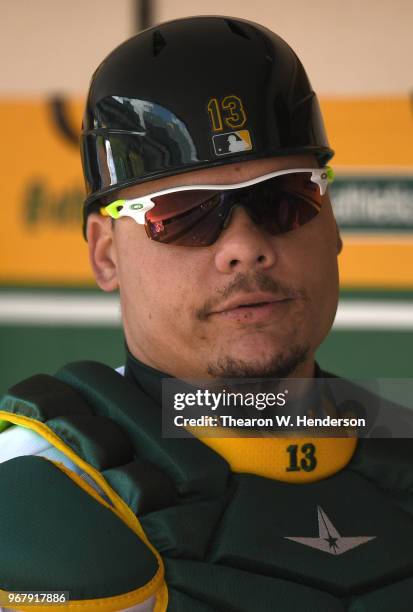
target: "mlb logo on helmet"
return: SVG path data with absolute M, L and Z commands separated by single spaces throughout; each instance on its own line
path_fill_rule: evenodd
M 247 151 L 252 149 L 250 134 L 248 130 L 241 130 L 239 131 L 235 131 L 213 136 L 213 143 L 215 154 L 220 156 L 243 151 Z

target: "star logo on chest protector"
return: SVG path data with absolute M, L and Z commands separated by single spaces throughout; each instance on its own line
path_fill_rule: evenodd
M 318 517 L 318 529 L 319 533 L 318 537 L 291 537 L 285 536 L 285 539 L 291 540 L 296 542 L 322 551 L 334 555 L 340 555 L 377 537 L 378 536 L 357 536 L 349 537 L 341 536 L 322 508 L 318 505 L 317 509 Z

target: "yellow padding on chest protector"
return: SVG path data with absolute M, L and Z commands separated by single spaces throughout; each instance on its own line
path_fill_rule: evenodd
M 326 478 L 336 473 L 345 467 L 351 459 L 357 446 L 357 438 L 316 438 L 312 437 L 282 438 L 222 438 L 200 437 L 201 441 L 228 461 L 231 467 L 232 471 L 240 473 L 251 473 L 276 480 L 293 483 L 308 483 Z
M 113 506 L 108 505 L 95 490 L 76 474 L 67 469 L 61 464 L 56 465 L 97 501 L 112 511 L 144 542 L 157 558 L 158 564 L 158 570 L 150 582 L 135 591 L 119 597 L 90 601 L 73 601 L 64 605 L 65 609 L 89 610 L 98 609 L 102 612 L 113 612 L 144 601 L 155 594 L 156 599 L 154 612 L 163 612 L 167 609 L 168 601 L 168 592 L 164 577 L 164 566 L 160 554 L 148 539 L 138 519 L 129 507 L 109 485 L 100 472 L 83 460 L 61 439 L 45 424 L 26 416 L 0 411 L 0 418 L 14 424 L 33 430 L 68 457 L 95 481 L 106 495 Z M 23 611 L 34 611 L 44 609 L 44 606 L 31 605 L 27 606 L 22 604 L 18 607 Z M 61 610 L 62 605 L 47 604 L 47 610 Z M 8 593 L 0 590 L 0 596 L 6 597 Z M 119 602 L 123 602 L 120 609 Z

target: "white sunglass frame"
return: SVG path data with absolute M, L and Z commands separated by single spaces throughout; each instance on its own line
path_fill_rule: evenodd
M 130 199 L 119 199 L 101 208 L 100 213 L 105 216 L 109 216 L 115 219 L 123 217 L 131 217 L 137 223 L 144 226 L 146 222 L 145 216 L 148 211 L 155 207 L 156 204 L 151 200 L 153 198 L 177 192 L 191 190 L 225 191 L 230 190 L 240 189 L 255 185 L 275 177 L 295 173 L 311 173 L 311 181 L 315 183 L 319 186 L 321 196 L 325 194 L 328 184 L 333 178 L 333 171 L 329 166 L 321 168 L 296 168 L 277 171 L 262 175 L 241 183 L 229 184 L 198 185 L 196 184 L 179 186 L 166 189 Z

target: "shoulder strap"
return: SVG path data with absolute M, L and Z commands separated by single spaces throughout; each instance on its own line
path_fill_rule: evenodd
M 162 438 L 162 409 L 146 394 L 115 371 L 101 363 L 89 361 L 70 363 L 57 372 L 56 377 L 76 390 L 92 406 L 97 414 L 111 418 L 127 432 L 137 456 L 146 459 L 159 468 L 171 478 L 179 494 L 202 499 L 221 496 L 225 490 L 230 469 L 226 461 L 219 455 L 207 447 L 196 438 L 182 439 Z
M 69 364 L 60 370 L 55 377 L 43 374 L 34 376 L 12 387 L 2 400 L 0 408 L 4 413 L 0 417 L 15 422 L 17 416 L 38 422 L 44 426 L 67 445 L 76 455 L 101 473 L 136 513 L 170 505 L 174 500 L 175 493 L 195 499 L 218 497 L 225 492 L 227 478 L 230 471 L 226 461 L 196 438 L 181 440 L 162 438 L 162 416 L 160 407 L 148 396 L 118 373 L 104 364 L 89 361 Z M 152 483 L 156 480 L 163 485 L 155 489 Z

